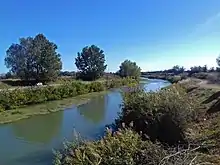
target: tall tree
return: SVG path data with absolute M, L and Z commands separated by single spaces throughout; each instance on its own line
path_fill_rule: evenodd
M 129 60 L 125 60 L 125 61 L 121 63 L 120 68 L 118 72 L 118 74 L 122 77 L 133 77 L 137 78 L 140 77 L 141 73 L 141 70 L 139 66 L 138 67 L 136 63 Z
M 78 69 L 80 73 L 80 77 L 85 80 L 94 80 L 100 77 L 104 74 L 105 68 L 106 70 L 107 65 L 105 65 L 105 58 L 104 51 L 102 50 L 98 47 L 94 45 L 92 45 L 89 47 L 87 46 L 83 48 L 81 53 L 79 52 L 78 51 L 77 58 L 75 58 L 75 64 Z
M 60 72 L 62 68 L 62 64 L 60 56 L 60 54 L 56 52 L 57 48 L 57 45 L 52 42 L 50 42 L 43 34 L 39 34 L 33 38 L 31 37 L 24 38 L 20 38 L 19 42 L 21 43 L 17 44 L 12 44 L 6 52 L 6 56 L 5 61 L 6 67 L 10 69 L 11 72 L 15 74 L 22 79 L 28 80 L 31 79 L 35 79 L 38 81 L 45 81 L 52 80 L 56 78 Z

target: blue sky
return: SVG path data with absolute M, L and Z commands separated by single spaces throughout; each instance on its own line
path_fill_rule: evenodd
M 108 65 L 108 71 L 116 71 L 123 60 L 128 59 L 135 61 L 145 71 L 171 68 L 174 64 L 182 65 L 188 68 L 195 65 L 201 65 L 216 66 L 215 58 L 220 54 L 220 0 L 111 0 L 107 1 L 101 0 L 39 0 L 35 1 L 25 0 L 2 0 L 0 3 L 0 72 L 6 72 L 7 70 L 4 65 L 5 52 L 10 45 L 17 42 L 20 37 L 34 36 L 39 33 L 45 34 L 48 39 L 56 43 L 62 56 L 63 66 L 63 70 L 77 70 L 74 63 L 77 52 L 87 45 L 96 44 L 104 50 L 106 55 L 106 61 Z

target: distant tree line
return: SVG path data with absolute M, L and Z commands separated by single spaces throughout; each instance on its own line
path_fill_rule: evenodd
M 50 41 L 42 34 L 39 34 L 34 37 L 20 38 L 18 43 L 11 45 L 6 52 L 5 63 L 6 67 L 10 70 L 7 74 L 1 76 L 1 78 L 19 78 L 26 81 L 31 80 L 36 80 L 36 82 L 43 81 L 51 81 L 55 80 L 59 76 L 69 76 L 79 78 L 85 80 L 95 80 L 103 76 L 107 67 L 104 51 L 96 45 L 87 46 L 83 48 L 81 52 L 78 52 L 74 62 L 77 68 L 77 72 L 73 71 L 62 71 L 62 66 L 61 55 L 57 52 L 58 46 L 54 43 Z M 128 77 L 128 76 L 136 78 L 140 76 L 141 69 L 137 65 L 136 63 L 129 60 L 125 60 L 121 65 L 119 70 L 116 74 L 122 77 Z
M 188 73 L 190 75 L 197 73 L 206 72 L 204 73 L 209 72 L 220 72 L 220 67 L 212 67 L 208 69 L 207 65 L 201 66 L 194 66 L 192 67 L 188 70 L 187 70 L 182 66 L 175 65 L 172 69 L 169 69 L 158 71 L 142 72 L 142 74 L 169 74 L 178 75 L 182 73 Z M 220 62 L 219 63 L 220 65 Z
M 77 72 L 73 71 L 60 71 L 60 72 L 59 76 L 63 76 L 76 77 Z

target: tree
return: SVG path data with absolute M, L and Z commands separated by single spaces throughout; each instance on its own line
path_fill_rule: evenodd
M 216 67 L 216 72 L 220 72 L 220 67 Z
M 7 72 L 5 75 L 5 79 L 8 79 L 13 78 L 13 74 L 12 76 L 11 72 Z
M 213 68 L 212 66 L 209 70 L 209 72 L 214 72 L 215 70 L 214 66 Z
M 190 73 L 194 74 L 192 73 L 198 73 L 203 71 L 203 68 L 200 66 L 195 66 L 190 68 Z
M 76 74 L 76 72 L 72 71 L 61 71 L 60 74 L 60 76 L 69 76 L 74 77 Z
M 62 69 L 62 64 L 60 56 L 61 55 L 56 52 L 57 48 L 57 45 L 52 42 L 50 42 L 43 34 L 39 34 L 33 38 L 31 37 L 24 38 L 20 38 L 19 42 L 21 43 L 17 44 L 12 44 L 6 52 L 6 56 L 5 61 L 6 67 L 10 69 L 11 72 L 15 74 L 22 79 L 27 80 L 34 79 L 38 81 L 46 81 L 55 79 L 59 74 L 61 69 Z
M 177 65 L 172 68 L 174 69 L 172 69 L 175 74 L 179 74 L 184 72 L 185 68 L 184 70 L 184 67 L 179 67 L 181 66 Z
M 207 65 L 204 65 L 203 68 L 203 72 L 207 72 L 208 70 Z
M 219 55 L 216 60 L 218 66 L 220 66 L 220 55 Z
M 75 58 L 75 64 L 78 69 L 80 73 L 80 77 L 85 80 L 94 80 L 101 77 L 104 73 L 105 69 L 106 69 L 107 65 L 105 65 L 105 58 L 104 51 L 102 50 L 98 47 L 94 45 L 92 45 L 89 47 L 87 46 L 83 48 L 81 53 L 79 52 L 78 51 L 77 58 Z
M 127 76 L 136 78 L 140 77 L 141 73 L 141 71 L 140 67 L 138 67 L 136 63 L 129 60 L 125 60 L 125 61 L 121 63 L 120 68 L 118 72 L 118 74 L 122 77 L 129 77 Z

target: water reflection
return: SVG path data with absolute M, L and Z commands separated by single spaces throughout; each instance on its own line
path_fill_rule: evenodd
M 61 127 L 63 117 L 63 113 L 53 113 L 47 116 L 46 120 L 40 116 L 37 116 L 29 119 L 23 120 L 20 121 L 15 124 L 12 125 L 12 130 L 15 136 L 20 139 L 23 140 L 30 142 L 45 143 L 46 143 L 50 142 L 53 138 L 54 137 L 59 134 Z
M 93 123 L 93 124 L 97 124 L 102 122 L 104 120 L 105 114 L 105 109 L 106 101 L 108 97 L 104 96 L 102 97 L 98 98 L 100 99 L 95 99 L 91 102 L 78 107 L 78 112 L 87 120 Z
M 44 165 L 51 164 L 52 148 L 60 148 L 64 139 L 71 141 L 74 137 L 74 129 L 83 137 L 87 139 L 95 140 L 103 136 L 104 132 L 105 126 L 113 123 L 118 116 L 118 112 L 120 112 L 120 108 L 119 106 L 122 102 L 122 98 L 119 90 L 115 89 L 102 97 L 97 97 L 92 100 L 88 104 L 82 105 L 78 107 L 72 107 L 67 110 L 54 113 L 48 115 L 36 116 L 29 119 L 23 120 L 13 123 L 0 126 L 0 165 Z M 141 82 L 141 87 L 147 90 L 153 90 L 159 87 L 163 87 L 169 85 L 169 83 L 160 80 L 158 81 L 149 80 Z
M 102 135 L 106 125 L 112 123 L 117 116 L 117 114 L 120 110 L 121 98 L 119 91 L 112 91 L 102 97 L 97 97 L 87 104 L 82 105 L 76 108 L 75 111 L 65 111 L 64 116 L 65 120 L 63 126 L 63 130 L 69 130 L 74 128 L 76 132 L 80 134 L 80 136 L 84 138 L 89 140 L 93 140 L 98 138 Z M 68 134 L 68 139 L 73 139 L 73 132 L 70 134 L 66 133 L 64 134 Z

